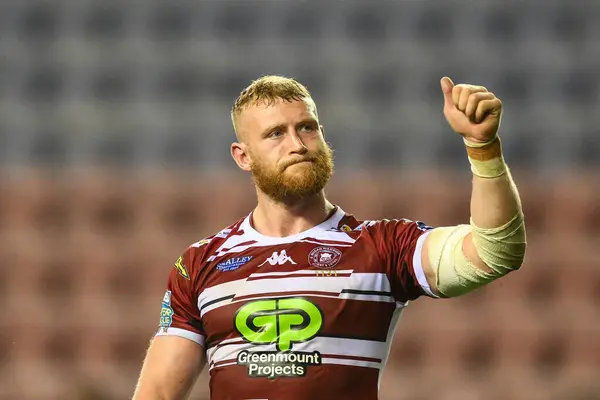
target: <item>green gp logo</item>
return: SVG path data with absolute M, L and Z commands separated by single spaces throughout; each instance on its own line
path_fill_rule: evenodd
M 322 326 L 323 318 L 321 310 L 314 304 L 302 298 L 285 298 L 283 299 L 259 300 L 248 303 L 238 310 L 235 316 L 235 326 L 244 339 L 254 344 L 269 344 L 276 343 L 278 351 L 287 351 L 291 349 L 293 343 L 305 342 L 316 336 Z

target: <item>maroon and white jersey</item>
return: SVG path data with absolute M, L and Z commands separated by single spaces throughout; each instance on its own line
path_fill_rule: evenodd
M 253 228 L 250 215 L 217 234 L 190 246 L 177 261 L 170 275 L 166 294 L 163 299 L 158 335 L 177 335 L 205 346 L 210 376 L 211 399 L 287 399 L 377 399 L 380 380 L 398 320 L 407 303 L 423 295 L 434 296 L 426 281 L 421 262 L 421 248 L 430 228 L 422 223 L 405 220 L 360 221 L 338 208 L 328 220 L 302 233 L 283 238 L 263 236 Z

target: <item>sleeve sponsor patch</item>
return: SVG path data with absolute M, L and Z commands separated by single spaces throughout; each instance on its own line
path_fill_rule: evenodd
M 174 265 L 179 274 L 180 275 L 185 278 L 185 279 L 190 280 L 190 276 L 183 262 L 183 258 L 181 255 L 177 260 Z
M 205 238 L 207 239 L 203 239 L 191 245 L 190 247 L 194 247 L 198 248 L 207 244 L 211 242 L 211 238 Z
M 171 306 L 171 291 L 167 290 L 162 300 L 160 316 L 159 328 L 166 332 L 171 325 L 173 321 L 173 316 L 174 312 Z

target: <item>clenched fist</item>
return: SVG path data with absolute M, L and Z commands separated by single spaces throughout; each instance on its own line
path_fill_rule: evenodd
M 444 114 L 449 124 L 454 131 L 465 138 L 467 142 L 475 144 L 481 144 L 486 143 L 495 138 L 500 124 L 502 109 L 502 102 L 492 93 L 487 91 L 486 87 L 466 84 L 461 84 L 455 85 L 450 78 L 446 77 L 441 79 L 441 86 L 444 96 Z

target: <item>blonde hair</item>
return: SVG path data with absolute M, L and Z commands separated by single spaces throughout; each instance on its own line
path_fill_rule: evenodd
M 248 107 L 260 104 L 271 105 L 280 100 L 289 101 L 298 101 L 306 99 L 312 99 L 308 89 L 303 85 L 294 79 L 281 76 L 270 75 L 261 77 L 255 80 L 246 88 L 242 91 L 236 100 L 231 111 L 231 118 L 236 135 L 238 135 L 237 119 L 242 111 Z

